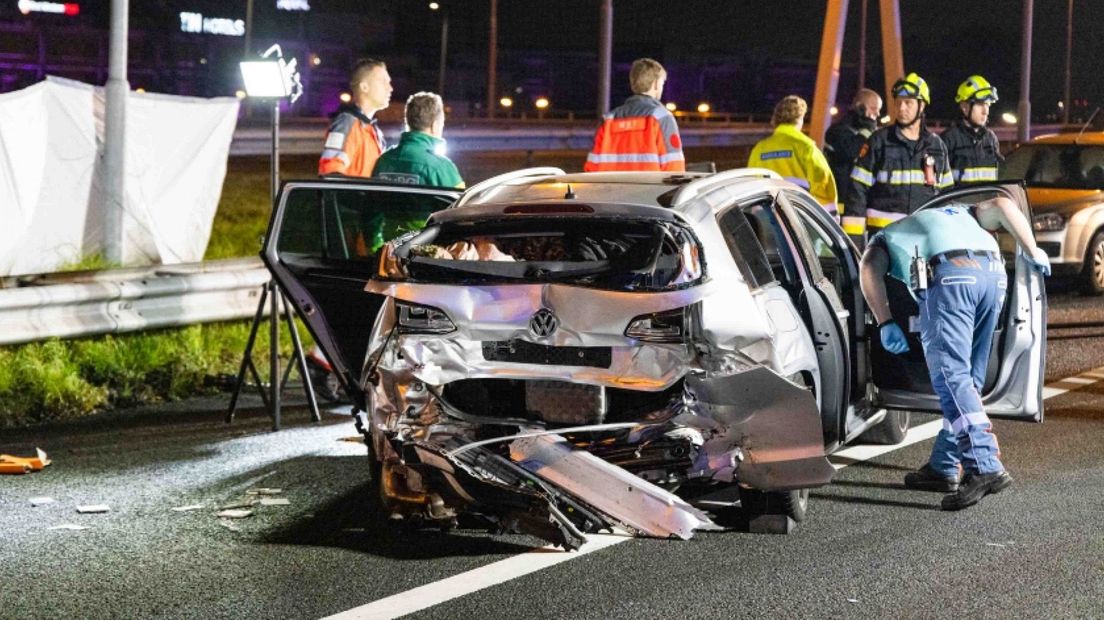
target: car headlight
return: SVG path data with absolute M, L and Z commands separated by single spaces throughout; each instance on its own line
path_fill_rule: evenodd
M 1062 216 L 1056 213 L 1045 213 L 1033 216 L 1033 229 L 1037 232 L 1048 232 L 1059 231 L 1065 228 L 1066 224 L 1066 219 Z
M 402 333 L 446 334 L 455 330 L 455 326 L 444 311 L 433 307 L 405 302 L 396 301 L 396 310 L 398 318 L 398 329 Z
M 684 309 L 678 309 L 638 316 L 633 319 L 625 331 L 625 336 L 646 342 L 675 343 L 683 342 L 686 334 Z

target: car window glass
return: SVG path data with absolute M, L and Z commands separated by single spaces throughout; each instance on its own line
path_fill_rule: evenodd
M 296 188 L 288 191 L 277 249 L 282 257 L 304 257 L 356 261 L 375 261 L 376 254 L 384 242 L 410 231 L 421 229 L 431 214 L 448 206 L 450 199 L 439 195 L 379 190 L 365 190 L 345 188 Z
M 720 227 L 734 259 L 751 287 L 758 287 L 775 281 L 796 282 L 796 269 L 794 261 L 772 208 L 772 201 L 767 199 L 758 202 L 733 208 L 724 213 L 719 221 Z
M 1012 152 L 1002 166 L 1001 179 L 1017 180 L 1023 179 L 1028 186 L 1079 189 L 1095 189 L 1104 188 L 1104 147 L 1069 144 L 1028 144 Z

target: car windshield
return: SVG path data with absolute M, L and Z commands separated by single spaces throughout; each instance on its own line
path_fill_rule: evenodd
M 489 222 L 452 222 L 430 227 L 395 249 L 394 256 L 407 276 L 418 282 L 478 283 L 555 282 L 615 290 L 651 291 L 683 288 L 700 280 L 703 274 L 699 245 L 688 229 L 674 223 L 648 220 L 581 218 L 529 217 Z
M 1009 180 L 1024 180 L 1028 187 L 1076 189 L 1104 189 L 1104 147 L 1069 144 L 1027 144 L 1017 149 L 1010 154 L 1002 166 L 1001 178 Z

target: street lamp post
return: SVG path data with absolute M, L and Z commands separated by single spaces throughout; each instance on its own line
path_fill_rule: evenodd
M 448 11 L 437 2 L 429 2 L 429 8 L 433 11 L 440 11 L 442 16 L 441 23 L 440 55 L 439 60 L 439 66 L 437 86 L 437 94 L 444 99 L 445 75 L 446 70 L 448 39 L 449 23 Z
M 126 192 L 125 139 L 126 110 L 129 85 L 127 78 L 129 0 L 111 0 L 111 10 L 110 53 L 105 98 L 105 108 L 103 185 L 105 204 L 102 249 L 103 256 L 109 263 L 122 265 L 126 259 L 125 244 L 125 196 Z
M 1018 128 L 1017 141 L 1022 144 L 1030 140 L 1031 110 L 1030 100 L 1033 15 L 1033 0 L 1023 0 L 1023 22 L 1021 60 L 1021 82 L 1020 97 L 1018 107 Z

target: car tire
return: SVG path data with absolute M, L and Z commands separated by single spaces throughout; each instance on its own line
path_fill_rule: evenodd
M 1097 296 L 1104 294 L 1104 229 L 1095 233 L 1090 242 L 1087 249 L 1081 276 L 1081 288 L 1086 295 Z
M 896 445 L 903 441 L 909 428 L 911 416 L 909 411 L 888 411 L 883 420 L 863 433 L 859 438 L 860 443 L 884 445 Z
M 779 514 L 787 516 L 795 522 L 802 522 L 805 518 L 807 513 L 809 497 L 809 489 L 769 492 L 739 487 L 739 493 L 742 511 L 748 520 L 762 515 L 773 514 Z

